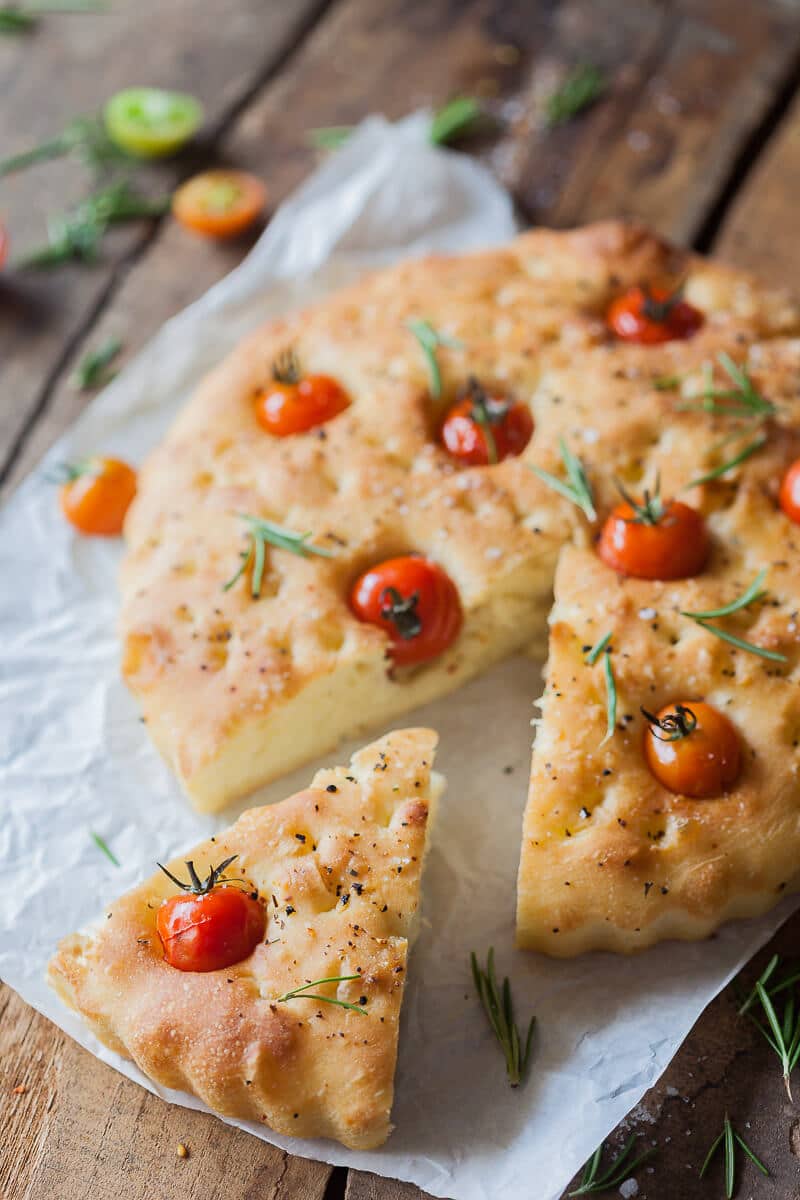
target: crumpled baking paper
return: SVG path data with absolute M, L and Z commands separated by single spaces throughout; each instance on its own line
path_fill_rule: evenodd
M 118 544 L 74 536 L 58 514 L 53 487 L 43 477 L 48 465 L 101 449 L 137 461 L 157 442 L 201 376 L 256 322 L 315 298 L 370 268 L 429 251 L 461 251 L 504 241 L 515 233 L 511 202 L 487 172 L 468 158 L 428 145 L 426 113 L 396 125 L 372 118 L 283 205 L 243 265 L 173 320 L 92 405 L 0 512 L 0 705 L 0 864 L 0 975 L 28 1001 L 108 1064 L 175 1103 L 200 1107 L 191 1097 L 157 1090 L 131 1065 L 101 1046 L 49 991 L 42 975 L 57 938 L 88 922 L 105 904 L 170 857 L 231 820 L 195 815 L 152 747 L 119 676 L 116 632 Z M 501 665 L 455 694 L 410 715 L 408 723 L 432 725 L 442 735 L 438 763 L 449 779 L 424 880 L 424 925 L 411 961 L 403 1018 L 394 1112 L 395 1132 L 382 1150 L 358 1154 L 328 1142 L 295 1141 L 250 1124 L 249 1131 L 292 1152 L 412 1181 L 433 1194 L 460 1200 L 555 1200 L 579 1166 L 662 1072 L 701 1011 L 788 913 L 788 904 L 761 921 L 729 924 L 712 942 L 663 945 L 632 960 L 597 954 L 563 962 L 513 951 L 514 885 L 529 762 L 533 701 L 541 689 L 540 664 L 518 658 Z M 519 1018 L 539 1017 L 533 1069 L 525 1087 L 508 1088 L 501 1058 L 473 992 L 467 956 L 495 945 L 500 972 L 510 971 Z M 316 763 L 266 789 L 262 798 L 273 802 L 307 784 Z M 90 830 L 104 837 L 122 864 L 118 869 L 95 847 Z

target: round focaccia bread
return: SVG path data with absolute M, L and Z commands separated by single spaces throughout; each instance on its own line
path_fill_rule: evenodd
M 615 500 L 614 476 L 632 484 L 659 471 L 667 494 L 719 459 L 720 421 L 679 407 L 679 393 L 659 389 L 662 377 L 696 375 L 723 351 L 744 363 L 765 354 L 764 341 L 800 331 L 799 311 L 784 295 L 764 290 L 745 275 L 681 254 L 642 229 L 611 222 L 568 233 L 533 231 L 497 251 L 411 262 L 365 279 L 312 310 L 260 328 L 208 377 L 144 467 L 126 528 L 128 550 L 122 573 L 123 671 L 143 710 L 149 731 L 198 808 L 215 809 L 358 733 L 444 693 L 513 651 L 542 644 L 559 548 L 590 536 L 584 516 L 529 468 L 563 474 L 560 438 L 587 464 L 601 516 Z M 387 634 L 356 619 L 347 598 L 356 575 L 382 558 L 418 551 L 442 565 L 457 585 L 464 613 L 462 633 L 448 650 L 425 665 L 392 671 Z M 535 434 L 521 455 L 487 467 L 463 467 L 440 444 L 440 420 L 472 376 L 531 407 Z M 353 402 L 338 417 L 307 433 L 275 438 L 259 427 L 254 408 L 277 360 L 291 350 L 307 372 L 328 372 L 346 388 Z M 626 345 L 611 336 L 603 317 L 611 300 L 632 284 L 679 280 L 706 320 L 694 338 L 655 347 Z M 246 542 L 242 513 L 263 517 L 310 537 L 330 558 L 269 548 L 261 596 L 253 599 L 246 574 L 226 592 Z M 423 319 L 449 340 L 435 352 L 442 377 L 441 395 L 435 396 L 428 365 L 408 322 Z M 718 491 L 698 490 L 693 502 L 714 506 Z
M 429 814 L 443 781 L 430 773 L 437 736 L 427 729 L 394 732 L 355 754 L 349 766 L 317 772 L 310 788 L 278 804 L 248 811 L 228 830 L 186 853 L 200 876 L 235 854 L 235 874 L 254 886 L 267 906 L 266 939 L 243 961 L 216 971 L 178 971 L 166 962 L 156 928 L 158 909 L 177 889 L 161 872 L 113 903 L 91 929 L 65 937 L 49 966 L 49 982 L 107 1046 L 131 1060 L 157 1084 L 193 1093 L 220 1114 L 264 1123 L 286 1135 L 333 1138 L 352 1148 L 367 1149 L 381 1144 L 388 1136 L 401 1007 L 410 939 L 415 931 Z M 310 990 L 330 998 L 282 997 L 305 984 L 356 975 L 347 982 L 322 982 Z M 167 864 L 174 875 L 186 876 L 183 860 Z M 341 1007 L 336 1000 L 357 1006 L 361 1011 Z

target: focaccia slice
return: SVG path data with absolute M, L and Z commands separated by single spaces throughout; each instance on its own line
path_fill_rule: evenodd
M 800 882 L 800 676 L 797 628 L 800 564 L 789 522 L 775 513 L 768 481 L 780 478 L 777 448 L 766 455 L 736 489 L 726 484 L 706 509 L 714 543 L 710 566 L 696 578 L 668 583 L 620 578 L 589 548 L 566 547 L 557 570 L 545 688 L 534 748 L 529 799 L 525 813 L 518 884 L 518 945 L 563 957 L 594 949 L 633 952 L 666 938 L 697 939 L 708 935 L 726 919 L 761 914 Z M 646 723 L 639 706 L 652 711 L 682 701 L 707 700 L 732 721 L 742 741 L 742 769 L 728 794 L 693 800 L 665 789 L 650 772 L 641 751 Z M 766 598 L 717 623 L 734 636 L 788 657 L 784 665 L 727 644 L 680 613 L 715 610 L 741 595 L 763 567 L 768 569 Z M 617 704 L 615 733 L 607 741 L 608 693 L 602 656 L 590 667 L 586 652 L 608 633 Z
M 380 1145 L 389 1133 L 400 1014 L 410 937 L 414 933 L 430 806 L 442 784 L 431 770 L 437 735 L 422 728 L 392 733 L 356 753 L 348 766 L 318 772 L 310 788 L 276 805 L 248 811 L 227 831 L 187 852 L 200 875 L 235 854 L 237 873 L 256 886 L 268 909 L 266 938 L 245 961 L 222 970 L 202 973 L 178 971 L 165 962 L 155 924 L 159 905 L 176 890 L 161 872 L 115 902 L 91 930 L 65 937 L 49 967 L 49 982 L 108 1047 L 131 1059 L 156 1083 L 192 1093 L 221 1114 L 264 1123 L 284 1135 L 334 1138 L 349 1147 L 364 1149 Z M 358 974 L 352 982 L 322 985 L 312 990 L 361 1006 L 363 1013 L 304 997 L 282 1002 L 278 998 L 311 981 Z M 186 873 L 182 860 L 168 864 L 173 873 Z

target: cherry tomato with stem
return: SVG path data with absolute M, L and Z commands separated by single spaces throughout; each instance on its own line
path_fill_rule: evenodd
M 323 374 L 303 374 L 296 356 L 291 351 L 277 359 L 273 367 L 273 380 L 256 398 L 256 418 L 263 429 L 274 436 L 283 437 L 305 432 L 329 421 L 349 407 L 351 402 L 348 393 L 333 377 Z
M 360 620 L 377 626 L 389 634 L 391 658 L 397 666 L 413 665 L 429 661 L 444 652 L 457 638 L 463 623 L 463 613 L 457 589 L 449 575 L 436 563 L 424 557 L 412 554 L 387 560 L 372 567 L 358 578 L 352 588 L 350 600 L 352 610 Z
M 186 861 L 189 882 L 182 881 L 160 864 L 160 868 L 180 890 L 180 894 L 163 901 L 157 912 L 157 932 L 163 948 L 165 959 L 170 966 L 183 971 L 205 972 L 223 969 L 246 959 L 264 938 L 266 927 L 266 913 L 264 905 L 253 890 L 245 890 L 235 885 L 244 881 L 225 880 L 224 872 L 238 856 L 234 855 L 210 870 L 206 880 L 199 879 L 192 861 Z
M 702 312 L 682 298 L 679 290 L 671 291 L 665 288 L 637 286 L 627 291 L 612 302 L 607 313 L 607 325 L 621 340 L 647 345 L 659 344 L 673 340 L 688 339 L 700 329 L 704 321 Z
M 644 734 L 644 753 L 648 767 L 657 780 L 670 791 L 696 799 L 708 798 L 724 794 L 735 784 L 741 769 L 741 744 L 739 735 L 729 718 L 708 703 L 697 701 L 682 701 L 665 706 L 656 715 L 642 708 L 647 724 Z
M 60 490 L 60 505 L 65 518 L 83 534 L 91 536 L 117 536 L 122 532 L 125 516 L 136 493 L 137 477 L 135 470 L 119 459 L 99 456 L 92 456 L 72 464 L 65 464 L 61 469 L 63 481 Z
M 525 405 L 502 396 L 489 393 L 473 377 L 469 382 L 466 393 L 448 412 L 442 425 L 441 436 L 444 446 L 453 457 L 468 465 L 481 466 L 498 463 L 509 457 L 519 455 L 525 449 L 533 433 L 534 423 L 529 408 Z
M 175 217 L 184 227 L 203 236 L 220 239 L 236 237 L 253 225 L 263 212 L 267 197 L 266 186 L 256 177 L 244 171 L 219 169 L 203 172 L 190 179 L 178 188 L 173 197 L 172 210 Z
M 598 544 L 598 554 L 605 563 L 620 574 L 636 578 L 655 580 L 670 580 L 686 578 L 696 575 L 704 569 L 710 555 L 711 543 L 704 518 L 697 510 L 677 500 L 662 501 L 657 484 L 653 496 L 647 490 L 641 503 L 620 488 L 625 501 L 614 508 L 602 527 Z

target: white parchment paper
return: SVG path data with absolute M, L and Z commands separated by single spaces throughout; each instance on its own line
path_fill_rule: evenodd
M 541 691 L 540 666 L 516 659 L 410 718 L 440 730 L 439 764 L 449 779 L 424 882 L 424 926 L 412 959 L 405 1002 L 392 1137 L 380 1152 L 353 1153 L 331 1143 L 295 1141 L 249 1125 L 250 1132 L 297 1153 L 413 1181 L 431 1193 L 460 1200 L 556 1200 L 573 1173 L 660 1074 L 706 1004 L 790 911 L 787 904 L 762 921 L 729 925 L 712 941 L 691 945 L 665 944 L 632 961 L 598 955 L 560 963 L 512 951 L 514 885 L 531 738 L 532 701 Z M 116 576 L 120 545 L 73 536 L 60 516 L 43 468 L 26 480 L 0 514 L 0 810 L 0 975 L 28 1001 L 103 1060 L 155 1091 L 133 1066 L 100 1046 L 64 1008 L 42 980 L 56 938 L 86 923 L 109 900 L 152 871 L 155 858 L 168 857 L 231 821 L 194 815 L 152 747 L 118 675 Z M 368 268 L 432 250 L 459 251 L 504 241 L 515 232 L 510 201 L 486 171 L 465 157 L 433 148 L 426 141 L 427 118 L 421 114 L 395 127 L 373 118 L 282 207 L 246 261 L 198 302 L 171 321 L 47 456 L 50 464 L 101 449 L 138 461 L 159 438 L 202 374 L 257 322 L 322 294 Z M 534 1069 L 524 1089 L 507 1087 L 500 1056 L 472 993 L 467 954 L 495 945 L 501 971 L 511 971 L 520 1018 L 535 1010 L 539 1020 Z M 273 802 L 308 783 L 314 763 L 263 792 Z M 95 848 L 89 830 L 103 835 L 123 865 L 117 869 Z M 189 1096 L 168 1093 L 167 1100 L 200 1108 Z

